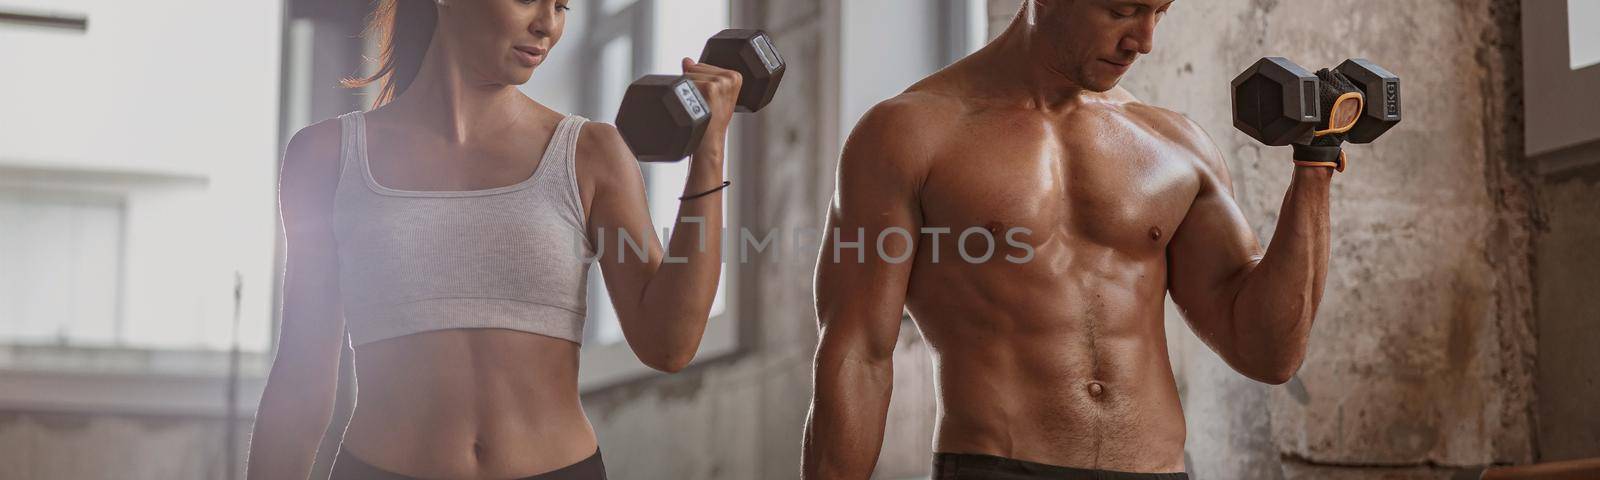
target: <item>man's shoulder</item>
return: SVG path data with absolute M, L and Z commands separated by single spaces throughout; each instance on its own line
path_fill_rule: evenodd
M 959 97 L 943 92 L 918 89 L 912 89 L 876 104 L 863 116 L 862 123 L 877 122 L 888 125 L 875 125 L 901 127 L 914 125 L 925 128 L 937 128 L 942 125 L 951 124 L 954 117 L 966 109 L 966 103 Z
M 842 174 L 851 174 L 874 178 L 880 181 L 903 181 L 914 183 L 925 174 L 938 150 L 950 136 L 945 133 L 954 127 L 951 114 L 959 112 L 959 104 L 951 99 L 923 92 L 909 91 L 874 105 L 858 121 L 845 144 L 839 167 Z
M 1128 113 L 1140 120 L 1162 129 L 1170 130 L 1195 128 L 1196 124 L 1185 115 L 1177 111 L 1144 102 L 1123 87 L 1119 86 L 1099 94 L 1101 101 L 1121 107 Z
M 959 99 L 928 92 L 908 91 L 876 104 L 864 113 L 851 134 L 850 143 L 864 143 L 902 153 L 911 153 L 936 146 L 937 140 L 948 137 L 943 133 L 956 125 L 954 120 L 963 108 Z
M 1130 119 L 1142 127 L 1147 133 L 1194 154 L 1191 158 L 1203 164 L 1207 168 L 1214 168 L 1220 165 L 1220 154 L 1214 141 L 1198 122 L 1182 112 L 1143 102 L 1126 90 L 1119 86 L 1102 94 L 1104 102 L 1114 104 Z
M 1214 148 L 1213 141 L 1200 125 L 1200 124 L 1184 113 L 1166 108 L 1137 101 L 1124 103 L 1124 110 L 1147 128 L 1150 133 L 1167 140 L 1182 147 L 1198 151 L 1206 151 Z

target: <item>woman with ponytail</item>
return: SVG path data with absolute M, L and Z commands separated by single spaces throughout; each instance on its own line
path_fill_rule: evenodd
M 354 346 L 359 398 L 333 467 L 332 479 L 605 479 L 596 436 L 581 407 L 577 381 L 589 265 L 598 261 L 628 344 L 643 363 L 668 373 L 680 370 L 693 358 L 705 328 L 720 272 L 720 234 L 722 223 L 723 156 L 727 127 L 742 82 L 736 73 L 684 59 L 683 70 L 700 87 L 713 111 L 711 123 L 691 161 L 677 224 L 664 252 L 650 220 L 640 168 L 615 127 L 552 111 L 517 90 L 557 48 L 573 2 L 569 0 L 380 0 L 367 30 L 382 45 L 376 71 L 346 86 L 380 85 L 373 111 L 346 114 L 302 129 L 289 142 L 280 177 L 279 203 L 287 239 L 281 335 L 252 436 L 248 473 L 250 480 L 306 479 L 333 410 L 341 345 Z M 618 246 L 643 244 L 644 254 Z

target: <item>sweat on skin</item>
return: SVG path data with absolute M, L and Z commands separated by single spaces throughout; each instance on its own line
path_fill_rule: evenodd
M 1181 473 L 1186 423 L 1165 346 L 1164 299 L 1169 293 L 1191 328 L 1236 371 L 1259 382 L 1284 383 L 1301 364 L 1327 270 L 1329 168 L 1296 165 L 1271 244 L 1264 250 L 1233 198 L 1231 179 L 1218 147 L 1196 123 L 1180 114 L 1141 102 L 1116 85 L 1140 56 L 1153 52 L 1155 28 L 1175 2 L 1168 0 L 1032 0 L 1025 4 L 1007 30 L 988 45 L 869 110 L 846 141 L 826 228 L 875 236 L 890 229 L 917 231 L 924 226 L 1001 224 L 1029 229 L 1035 258 L 1025 264 L 930 262 L 932 251 L 950 252 L 952 245 L 927 242 L 888 247 L 895 258 L 910 251 L 914 262 L 831 262 L 832 243 L 822 246 L 815 279 L 819 342 L 815 356 L 813 397 L 805 431 L 802 470 L 807 479 L 870 478 L 878 457 L 894 382 L 893 355 L 903 313 L 908 311 L 934 355 L 938 414 L 933 448 L 937 462 L 956 454 L 979 454 L 1031 463 L 1115 472 Z

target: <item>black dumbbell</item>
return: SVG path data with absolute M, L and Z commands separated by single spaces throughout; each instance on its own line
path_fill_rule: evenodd
M 648 75 L 631 84 L 625 95 L 617 119 L 617 125 L 624 139 L 638 159 L 645 162 L 674 162 L 687 157 L 698 147 L 710 118 L 709 106 L 693 82 L 684 76 Z M 739 72 L 743 78 L 743 86 L 735 110 L 742 112 L 756 112 L 773 99 L 787 67 L 767 34 L 759 30 L 729 29 L 709 39 L 699 62 Z
M 1264 57 L 1232 80 L 1233 126 L 1266 145 L 1279 146 L 1287 145 L 1304 136 L 1321 120 L 1319 90 L 1320 81 L 1312 72 L 1282 57 Z
M 640 162 L 666 162 L 677 161 L 689 155 L 699 144 L 710 119 L 709 106 L 692 80 L 685 76 L 647 75 L 634 82 L 625 93 L 617 119 L 617 126 L 625 141 Z
M 1281 146 L 1308 139 L 1312 130 L 1321 120 L 1320 80 L 1310 71 L 1282 57 L 1265 57 L 1232 80 L 1233 115 L 1235 127 L 1266 145 Z M 1365 103 L 1362 114 L 1348 133 L 1348 142 L 1368 144 L 1400 121 L 1399 80 L 1397 76 L 1365 59 L 1349 59 L 1335 69 L 1350 79 L 1363 94 Z
M 1359 120 L 1348 132 L 1347 141 L 1361 144 L 1370 143 L 1401 121 L 1400 96 L 1400 80 L 1396 75 L 1364 58 L 1347 59 L 1334 69 L 1345 75 L 1363 94 L 1365 99 L 1365 106 Z
M 747 113 L 759 111 L 772 101 L 786 71 L 786 64 L 773 45 L 769 36 L 761 30 L 745 29 L 728 29 L 717 34 L 707 42 L 699 61 L 711 65 L 739 72 L 743 77 L 743 87 L 735 110 Z

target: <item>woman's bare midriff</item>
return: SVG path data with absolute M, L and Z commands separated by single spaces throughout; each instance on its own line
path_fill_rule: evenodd
M 385 470 L 414 477 L 439 478 L 519 478 L 543 473 L 576 463 L 596 453 L 596 437 L 582 408 L 577 385 L 579 350 L 576 343 L 545 336 L 503 329 L 449 329 L 422 333 L 374 342 L 356 348 L 357 405 L 343 441 L 344 452 Z

